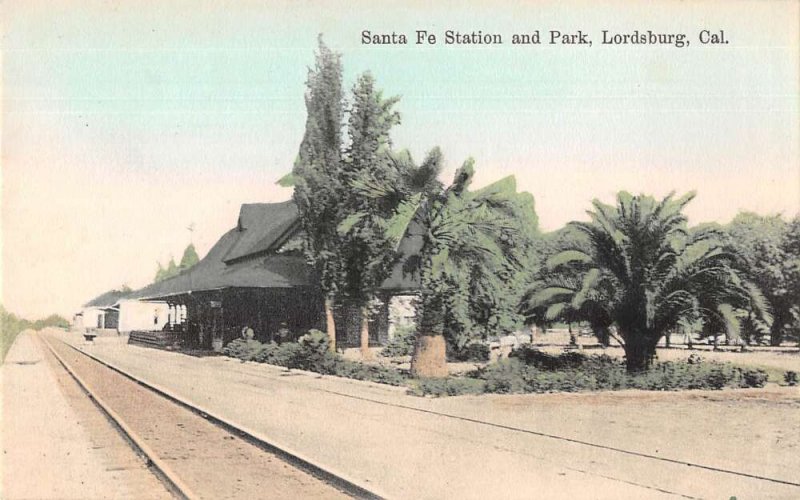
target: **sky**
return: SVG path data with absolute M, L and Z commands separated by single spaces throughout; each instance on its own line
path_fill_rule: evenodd
M 408 148 L 418 160 L 437 144 L 445 153 L 448 178 L 466 157 L 475 157 L 478 186 L 513 173 L 520 189 L 533 193 L 542 230 L 554 230 L 571 220 L 584 218 L 593 197 L 611 203 L 619 190 L 658 195 L 696 190 L 697 197 L 686 210 L 692 224 L 710 221 L 728 222 L 740 209 L 792 217 L 800 211 L 800 2 L 763 2 L 523 2 L 519 1 L 427 2 L 329 1 L 325 2 L 71 1 L 2 1 L 2 305 L 31 319 L 55 312 L 69 316 L 95 295 L 126 284 L 136 289 L 152 281 L 158 263 L 179 258 L 190 240 L 202 256 L 236 220 L 241 203 L 286 200 L 292 192 L 274 183 L 291 169 L 305 127 L 304 84 L 320 32 L 330 48 L 342 53 L 346 86 L 349 90 L 358 74 L 370 70 L 386 95 L 398 95 L 402 122 L 392 133 L 395 148 Z M 650 30 L 661 33 L 686 33 L 690 46 L 601 45 L 602 30 L 620 34 Z M 503 45 L 444 45 L 447 29 L 502 34 Z M 549 30 L 588 33 L 592 46 L 547 44 Z M 406 34 L 408 45 L 362 45 L 362 31 Z M 512 46 L 511 34 L 540 31 L 545 43 L 534 46 Z M 701 30 L 724 31 L 728 44 L 701 45 L 697 36 Z M 439 38 L 436 46 L 415 45 L 414 30 L 428 30 Z

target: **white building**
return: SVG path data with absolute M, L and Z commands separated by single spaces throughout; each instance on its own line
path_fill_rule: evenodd
M 119 312 L 118 332 L 125 334 L 135 330 L 148 331 L 161 331 L 170 320 L 170 306 L 165 302 L 148 302 L 131 299 L 122 299 L 117 304 Z

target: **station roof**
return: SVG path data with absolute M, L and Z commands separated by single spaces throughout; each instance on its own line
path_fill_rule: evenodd
M 311 270 L 302 256 L 288 253 L 278 253 L 280 246 L 290 237 L 300 231 L 299 212 L 294 202 L 290 200 L 279 203 L 242 204 L 237 226 L 224 234 L 203 259 L 191 268 L 174 277 L 147 286 L 121 298 L 140 299 L 155 299 L 194 292 L 236 287 L 247 288 L 286 288 L 314 286 Z M 388 291 L 412 290 L 418 288 L 418 278 L 403 272 L 402 261 L 396 267 L 381 288 Z M 409 255 L 421 245 L 421 236 L 410 236 L 402 241 L 399 249 L 402 254 Z
M 120 300 L 125 298 L 133 292 L 129 290 L 125 291 L 121 290 L 110 290 L 98 296 L 86 303 L 83 307 L 87 308 L 92 307 L 103 308 L 112 306 Z

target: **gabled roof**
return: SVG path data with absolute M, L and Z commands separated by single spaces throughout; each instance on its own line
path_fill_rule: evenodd
M 299 229 L 299 212 L 295 203 L 290 200 L 282 203 L 272 203 L 244 204 L 241 208 L 237 228 L 239 237 L 222 259 L 227 264 L 269 252 L 282 243 L 288 235 Z
M 176 276 L 147 286 L 131 294 L 130 298 L 141 299 L 151 299 L 191 292 L 232 287 L 287 288 L 302 286 L 311 286 L 310 271 L 303 257 L 286 254 L 277 254 L 273 251 L 297 225 L 297 210 L 292 201 L 280 203 L 242 205 L 238 227 L 228 231 L 196 265 Z
M 203 259 L 189 269 L 174 277 L 147 286 L 130 294 L 124 298 L 139 299 L 155 299 L 198 291 L 203 291 L 234 287 L 251 288 L 286 288 L 315 286 L 311 269 L 301 256 L 277 253 L 281 245 L 300 230 L 298 209 L 292 200 L 279 203 L 242 205 L 237 226 L 224 234 Z M 416 290 L 419 286 L 419 278 L 403 272 L 403 261 L 418 250 L 422 241 L 422 231 L 414 231 L 413 226 L 398 248 L 403 257 L 380 289 L 387 290 Z
M 86 303 L 83 307 L 93 307 L 102 308 L 112 306 L 121 299 L 125 298 L 133 292 L 129 290 L 128 291 L 116 290 L 110 290 L 98 296 Z

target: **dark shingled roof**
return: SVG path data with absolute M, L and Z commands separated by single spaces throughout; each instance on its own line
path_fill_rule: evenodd
M 292 235 L 299 231 L 299 211 L 292 200 L 286 202 L 263 204 L 246 204 L 242 206 L 237 227 L 224 234 L 203 259 L 190 269 L 172 278 L 149 285 L 130 294 L 127 298 L 138 299 L 155 299 L 192 292 L 233 287 L 285 288 L 314 286 L 310 268 L 303 257 L 297 255 L 277 254 L 277 249 Z M 422 240 L 421 231 L 409 231 L 409 235 L 400 243 L 400 250 L 404 257 L 381 288 L 388 291 L 416 290 L 419 286 L 418 278 L 404 274 L 402 270 L 405 258 L 420 248 Z
M 292 233 L 298 222 L 297 208 L 292 201 L 282 203 L 242 205 L 238 226 L 224 234 L 203 259 L 194 266 L 175 277 L 149 285 L 133 293 L 130 298 L 145 299 L 165 297 L 189 292 L 234 287 L 282 288 L 312 285 L 309 269 L 302 257 L 294 255 L 271 254 L 262 255 L 282 242 L 286 234 Z
M 129 291 L 115 290 L 110 290 L 98 296 L 86 303 L 83 307 L 94 307 L 103 308 L 112 306 L 121 299 L 125 298 L 133 292 Z
M 284 241 L 286 236 L 298 228 L 299 212 L 295 203 L 291 200 L 282 203 L 271 203 L 245 204 L 241 207 L 237 229 L 240 233 L 239 237 L 223 257 L 224 262 L 229 263 L 277 249 L 275 247 Z

